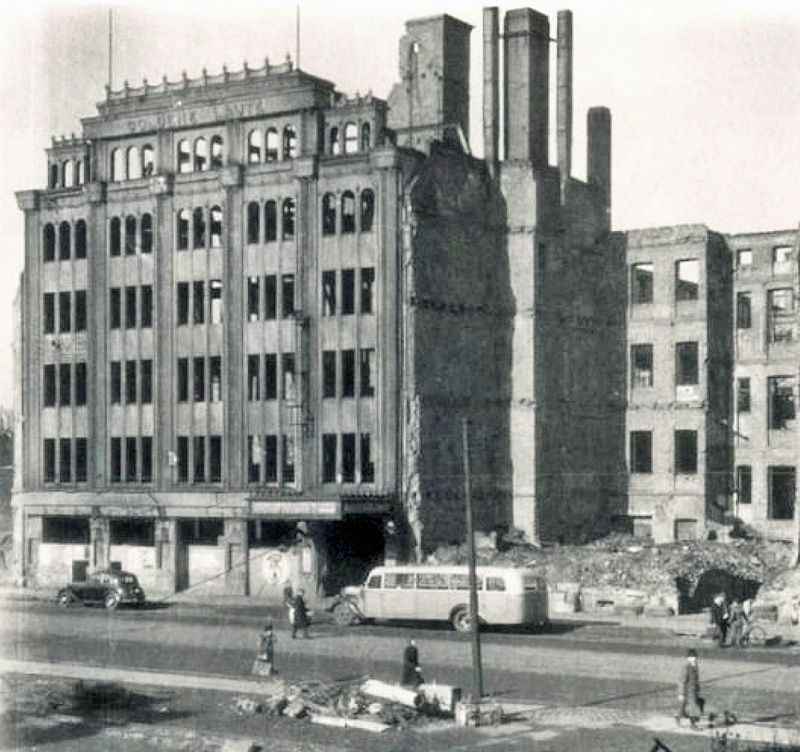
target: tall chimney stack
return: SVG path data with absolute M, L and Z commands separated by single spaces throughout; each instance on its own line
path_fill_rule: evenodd
M 572 11 L 568 10 L 558 11 L 557 20 L 557 157 L 560 179 L 562 205 L 565 201 L 566 186 L 571 173 L 572 129 L 573 100 L 572 77 L 573 63 L 572 59 L 573 39 Z
M 610 227 L 611 187 L 611 114 L 609 109 L 605 107 L 593 107 L 588 110 L 587 117 L 587 181 L 603 190 L 608 226 Z
M 483 119 L 484 157 L 491 175 L 496 176 L 499 157 L 499 13 L 497 7 L 483 8 Z
M 549 73 L 549 20 L 547 16 L 527 8 L 510 10 L 505 16 L 504 25 L 504 117 L 505 158 L 511 160 L 523 160 L 532 162 L 535 166 L 546 166 L 548 162 L 548 137 L 549 103 L 548 89 Z

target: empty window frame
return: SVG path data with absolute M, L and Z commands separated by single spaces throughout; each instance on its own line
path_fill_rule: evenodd
M 336 232 L 336 196 L 329 192 L 324 194 L 322 201 L 322 236 L 333 236 Z
M 56 260 L 56 233 L 54 225 L 49 223 L 44 226 L 43 233 L 43 262 L 51 262 Z
M 208 282 L 209 298 L 209 315 L 211 324 L 220 324 L 223 319 L 223 296 L 222 281 L 218 279 L 213 279 Z
M 336 351 L 323 351 L 322 364 L 322 373 L 323 398 L 336 398 Z
M 772 249 L 772 272 L 774 275 L 783 274 L 790 274 L 792 270 L 793 250 L 791 246 L 777 246 Z
M 768 378 L 769 412 L 769 428 L 773 430 L 790 430 L 794 429 L 796 412 L 795 403 L 795 387 L 796 381 L 793 376 L 775 376 Z
M 124 227 L 124 241 L 125 255 L 135 255 L 136 251 L 136 218 L 130 215 L 125 218 Z
M 676 345 L 676 381 L 677 386 L 696 385 L 699 383 L 698 350 L 698 342 L 678 342 Z
M 110 361 L 110 404 L 117 404 L 121 403 L 122 391 L 122 378 L 121 361 Z
M 341 435 L 342 448 L 341 446 L 342 460 L 342 481 L 346 483 L 351 483 L 355 482 L 356 470 L 356 435 L 352 433 L 345 433 Z
M 369 232 L 373 229 L 375 210 L 375 195 L 373 190 L 369 189 L 364 189 L 360 195 L 360 226 L 361 232 Z
M 752 296 L 750 292 L 739 292 L 737 295 L 736 322 L 736 326 L 738 330 L 750 329 L 752 325 Z
M 654 267 L 653 262 L 633 264 L 631 268 L 631 304 L 648 304 L 653 302 L 653 289 Z
M 355 232 L 356 226 L 356 205 L 355 196 L 352 191 L 347 190 L 342 194 L 341 203 L 341 230 L 343 234 L 350 234 Z
M 222 247 L 223 221 L 223 212 L 221 207 L 215 205 L 211 207 L 209 214 L 210 218 L 210 246 L 214 248 Z
M 652 473 L 652 431 L 632 431 L 630 434 L 630 472 L 634 474 L 648 474 Z
M 295 312 L 295 293 L 294 274 L 284 274 L 282 277 L 282 312 L 283 318 L 289 318 L 293 316 Z
M 71 227 L 69 223 L 70 222 L 62 221 L 59 226 L 58 240 L 59 250 L 59 260 L 69 260 L 71 256 Z
M 194 171 L 203 171 L 208 169 L 208 148 L 206 139 L 201 136 L 196 139 L 194 143 Z
M 177 250 L 187 250 L 189 246 L 189 237 L 190 211 L 187 209 L 182 209 L 177 212 L 176 242 Z
M 375 395 L 376 375 L 376 360 L 374 348 L 361 348 L 359 352 L 360 364 L 360 396 L 365 397 L 371 397 Z
M 178 173 L 190 173 L 192 170 L 192 158 L 190 141 L 187 139 L 183 139 L 179 141 L 177 148 L 177 169 Z
M 135 404 L 137 400 L 137 364 L 135 360 L 127 360 L 125 363 L 125 400 L 126 404 Z
M 781 288 L 768 291 L 769 321 L 768 332 L 769 342 L 789 342 L 794 340 L 794 329 L 795 307 L 793 290 L 789 288 Z
M 247 282 L 247 320 L 251 322 L 255 322 L 259 320 L 260 316 L 259 293 L 259 277 L 250 276 Z
M 351 315 L 355 313 L 355 270 L 351 268 L 342 269 L 341 276 L 341 315 Z
M 793 520 L 795 513 L 795 501 L 796 493 L 795 466 L 769 466 L 768 471 L 768 488 L 769 492 L 768 509 L 768 519 L 777 520 Z
M 144 213 L 141 218 L 141 253 L 151 253 L 153 249 L 153 236 L 152 215 L 148 213 Z
M 677 302 L 694 301 L 698 299 L 699 295 L 700 265 L 698 259 L 686 259 L 677 261 L 675 265 L 675 298 Z
M 322 483 L 336 483 L 337 461 L 337 434 L 323 434 L 322 441 Z
M 263 134 L 257 129 L 253 129 L 248 135 L 248 164 L 256 164 L 260 163 L 262 159 L 263 139 Z
M 62 185 L 65 187 L 69 187 L 75 185 L 75 180 L 74 165 L 72 160 L 65 160 L 62 165 Z
M 649 388 L 653 386 L 653 344 L 636 344 L 631 346 L 631 385 L 633 389 L 644 388 Z
M 141 165 L 140 152 L 138 146 L 132 146 L 127 149 L 126 156 L 126 171 L 128 179 L 137 179 L 141 178 Z
M 193 210 L 192 217 L 193 249 L 203 249 L 206 245 L 206 222 L 204 208 L 198 207 Z
M 56 317 L 55 306 L 55 293 L 43 293 L 43 334 L 51 334 L 55 332 L 55 321 Z
M 205 357 L 193 357 L 193 402 L 202 402 L 206 401 Z
M 351 122 L 347 122 L 344 127 L 344 154 L 355 154 L 358 150 L 358 128 L 356 124 Z
M 59 315 L 58 330 L 61 333 L 66 333 L 71 331 L 72 323 L 72 297 L 70 292 L 59 292 L 58 297 L 59 310 L 58 315 Z
M 753 253 L 751 249 L 740 249 L 736 251 L 736 261 L 737 269 L 742 270 L 746 270 L 752 267 L 753 261 Z
M 752 467 L 749 465 L 739 465 L 736 469 L 736 487 L 738 502 L 740 504 L 752 504 Z
M 333 270 L 322 271 L 322 316 L 332 316 L 336 315 L 336 272 Z
M 263 400 L 272 400 L 277 399 L 277 384 L 278 380 L 277 371 L 277 355 L 274 353 L 266 353 L 264 357 L 265 372 L 264 373 L 264 381 Z
M 136 328 L 137 314 L 137 292 L 136 287 L 125 287 L 125 329 L 131 329 Z
M 375 269 L 370 267 L 360 269 L 361 285 L 361 314 L 369 314 L 374 312 L 374 301 Z
M 275 319 L 277 315 L 277 279 L 276 275 L 266 275 L 264 278 L 264 320 L 271 320 Z
M 295 201 L 291 198 L 285 198 L 282 204 L 282 238 L 285 240 L 290 240 L 294 239 L 295 233 Z
M 373 483 L 375 480 L 375 466 L 371 448 L 371 437 L 369 433 L 361 433 L 360 438 L 360 449 L 361 483 Z
M 256 354 L 249 354 L 247 360 L 247 397 L 248 401 L 256 401 L 260 399 L 260 363 L 261 357 Z
M 211 139 L 211 152 L 210 169 L 217 169 L 222 167 L 224 163 L 224 156 L 223 141 L 222 137 L 218 135 L 214 135 Z
M 295 388 L 295 358 L 294 353 L 283 353 L 281 358 L 282 364 L 282 399 L 289 401 L 294 401 L 296 397 Z
M 125 180 L 125 155 L 122 149 L 117 148 L 112 150 L 111 155 L 111 182 L 117 182 Z
M 260 208 L 258 202 L 249 202 L 247 208 L 247 240 L 248 244 L 258 244 L 260 241 Z
M 277 129 L 273 128 L 268 128 L 266 132 L 266 142 L 265 159 L 267 162 L 278 161 L 280 156 L 279 153 L 279 135 Z
M 369 151 L 371 144 L 371 127 L 370 123 L 363 123 L 361 127 L 361 132 L 360 151 Z
M 153 291 L 151 285 L 143 285 L 140 289 L 140 323 L 142 328 L 152 328 L 153 312 Z
M 749 413 L 751 409 L 751 382 L 749 377 L 741 377 L 737 379 L 737 412 L 742 413 Z
M 340 132 L 338 127 L 334 126 L 329 130 L 329 153 L 332 155 L 338 155 L 341 151 L 340 136 Z
M 177 402 L 187 402 L 189 398 L 189 362 L 188 358 L 179 358 L 177 362 Z
M 293 436 L 283 434 L 282 439 L 282 482 L 285 484 L 292 484 L 295 480 L 295 445 Z
M 84 406 L 87 402 L 87 364 L 84 362 L 79 362 L 74 365 L 75 372 L 74 379 L 75 401 L 75 406 Z
M 155 171 L 155 153 L 153 147 L 149 144 L 144 144 L 141 151 L 142 167 L 142 175 L 145 177 L 149 177 L 153 175 Z
M 215 402 L 222 401 L 222 361 L 221 356 L 211 356 L 209 359 L 209 402 Z
M 353 397 L 355 394 L 355 351 L 351 349 L 341 350 L 342 382 L 342 397 Z
M 675 474 L 696 474 L 698 461 L 697 456 L 698 447 L 697 442 L 697 431 L 691 430 L 675 430 L 674 435 L 675 459 Z
M 292 125 L 286 125 L 283 130 L 283 159 L 292 159 L 296 158 L 298 152 L 296 131 Z
M 265 238 L 266 243 L 277 241 L 277 205 L 274 200 L 270 200 L 265 203 L 264 208 Z

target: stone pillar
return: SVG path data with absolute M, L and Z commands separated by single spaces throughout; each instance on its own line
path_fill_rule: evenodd
M 225 558 L 226 582 L 225 592 L 231 594 L 248 595 L 248 581 L 247 562 L 248 550 L 247 521 L 243 518 L 232 518 L 224 520 L 224 534 L 222 542 L 225 548 Z

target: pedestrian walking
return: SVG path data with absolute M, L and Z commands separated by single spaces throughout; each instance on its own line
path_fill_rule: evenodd
M 274 645 L 275 641 L 272 623 L 266 623 L 259 636 L 259 648 L 257 656 L 254 662 L 252 672 L 261 676 L 270 676 L 276 672 L 274 664 Z
M 679 726 L 682 718 L 689 718 L 691 727 L 696 729 L 704 710 L 704 699 L 700 697 L 699 674 L 699 669 L 697 653 L 694 649 L 688 649 L 686 658 L 678 688 L 679 695 L 678 699 L 680 704 L 679 713 L 676 719 Z
M 292 630 L 291 635 L 294 640 L 296 638 L 298 630 L 302 631 L 304 639 L 309 639 L 308 629 L 309 625 L 309 613 L 304 598 L 304 590 L 300 587 L 292 601 L 291 618 Z
M 714 626 L 715 633 L 719 647 L 725 647 L 727 632 L 728 632 L 730 616 L 724 593 L 720 592 L 715 597 L 712 603 L 710 613 L 711 621 Z
M 424 681 L 419 663 L 419 655 L 415 640 L 412 636 L 409 640 L 403 652 L 403 662 L 401 680 L 401 685 L 412 689 L 417 689 Z
M 746 623 L 744 611 L 742 604 L 736 599 L 731 602 L 730 615 L 730 633 L 731 637 L 730 642 L 730 646 L 741 647 L 745 631 Z

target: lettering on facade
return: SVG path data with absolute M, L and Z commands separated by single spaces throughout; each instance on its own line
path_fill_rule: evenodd
M 172 112 L 163 112 L 150 116 L 127 120 L 127 127 L 130 133 L 137 133 L 158 130 L 178 129 L 198 125 L 205 123 L 252 117 L 258 115 L 267 114 L 275 109 L 274 103 L 269 97 L 247 101 L 220 104 L 209 107 L 179 110 Z

